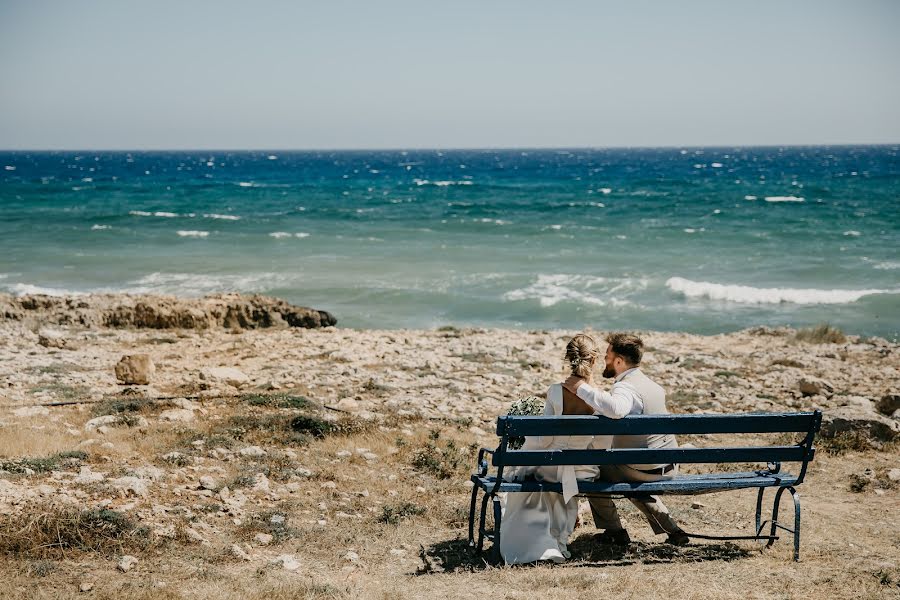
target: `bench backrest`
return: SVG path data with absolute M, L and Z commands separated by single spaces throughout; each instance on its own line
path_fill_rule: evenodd
M 816 411 L 795 413 L 757 413 L 716 415 L 703 414 L 632 415 L 619 419 L 611 419 L 600 416 L 500 416 L 497 422 L 497 433 L 501 438 L 500 444 L 493 455 L 492 464 L 497 467 L 533 465 L 665 464 L 670 463 L 724 463 L 735 462 L 762 463 L 803 462 L 799 477 L 802 481 L 808 463 L 814 456 L 813 440 L 821 425 L 822 412 Z M 726 446 L 663 449 L 627 448 L 604 450 L 563 450 L 511 451 L 508 446 L 510 438 L 520 436 L 551 436 L 662 434 L 755 434 L 760 433 L 805 433 L 804 439 L 799 444 L 742 447 Z

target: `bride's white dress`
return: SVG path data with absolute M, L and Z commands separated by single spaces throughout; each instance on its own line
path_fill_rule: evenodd
M 578 512 L 577 479 L 594 479 L 599 472 L 596 466 L 570 466 L 517 467 L 503 474 L 505 479 L 520 480 L 532 475 L 538 480 L 563 483 L 563 494 L 552 492 L 514 493 L 500 495 L 503 509 L 500 536 L 500 553 L 507 564 L 518 564 L 544 560 L 561 562 L 570 556 L 567 549 L 568 540 L 574 530 Z M 521 450 L 608 448 L 612 439 L 607 436 L 528 436 Z M 544 416 L 558 416 L 563 414 L 562 385 L 554 384 L 548 389 L 544 412 Z

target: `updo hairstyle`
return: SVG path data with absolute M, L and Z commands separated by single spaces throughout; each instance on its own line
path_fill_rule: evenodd
M 567 344 L 566 348 L 565 359 L 570 366 L 572 375 L 585 378 L 590 376 L 594 364 L 599 355 L 599 350 L 596 342 L 591 336 L 582 333 L 577 335 Z

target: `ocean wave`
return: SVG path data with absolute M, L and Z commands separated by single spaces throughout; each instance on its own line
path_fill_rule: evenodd
M 180 216 L 179 214 L 165 211 L 148 212 L 148 211 L 131 210 L 128 214 L 135 216 L 149 216 L 165 218 L 176 218 Z
M 189 237 L 204 238 L 209 236 L 209 231 L 189 230 L 178 230 L 176 235 L 183 237 Z
M 19 296 L 26 295 L 30 295 L 67 296 L 73 296 L 84 295 L 84 293 L 65 289 L 44 287 L 25 283 L 18 283 L 6 286 L 8 291 L 14 295 Z
M 473 185 L 473 181 L 469 180 L 458 180 L 460 181 L 446 180 L 432 181 L 425 179 L 414 179 L 413 182 L 418 186 L 424 186 L 429 185 L 439 187 L 445 187 L 455 185 Z
M 104 230 L 111 229 L 112 227 L 108 225 L 104 225 L 94 224 L 91 228 L 91 230 Z
M 236 221 L 241 219 L 242 217 L 234 215 L 219 214 L 213 213 L 207 213 L 202 215 L 205 218 Z
M 624 306 L 632 303 L 622 298 L 647 287 L 647 280 L 630 278 L 612 278 L 565 274 L 540 274 L 534 282 L 526 287 L 506 292 L 502 298 L 507 301 L 538 300 L 542 307 L 551 307 L 561 302 L 573 302 L 601 306 Z
M 857 237 L 861 235 L 861 232 L 854 230 L 849 230 L 844 232 L 843 233 L 844 236 Z
M 278 231 L 280 232 L 274 232 L 267 234 L 271 237 L 278 239 L 288 238 L 292 237 L 299 238 L 305 238 L 310 236 L 310 234 L 306 232 L 299 232 L 295 233 L 285 232 Z
M 689 298 L 700 298 L 744 304 L 843 304 L 855 302 L 863 297 L 875 294 L 896 293 L 900 290 L 871 289 L 865 290 L 770 288 L 760 288 L 738 285 L 726 285 L 708 282 L 694 281 L 679 277 L 672 277 L 666 281 L 666 287 Z
M 186 273 L 168 273 L 154 272 L 130 282 L 119 291 L 129 293 L 168 294 L 190 296 L 197 296 L 219 292 L 263 293 L 272 289 L 289 287 L 299 276 L 268 272 L 256 273 L 248 275 L 234 274 L 221 274 L 217 275 Z
M 885 262 L 880 262 L 873 265 L 873 268 L 880 270 L 893 270 L 900 269 L 900 261 L 883 261 Z
M 767 196 L 763 199 L 767 202 L 773 203 L 784 202 L 803 202 L 806 200 L 804 198 L 790 195 L 788 196 Z

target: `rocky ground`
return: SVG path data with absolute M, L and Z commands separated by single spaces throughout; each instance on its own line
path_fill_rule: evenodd
M 193 301 L 106 297 L 0 299 L 0 552 L 4 557 L 0 597 L 91 595 L 98 597 L 350 597 L 409 598 L 431 595 L 466 598 L 473 588 L 515 598 L 551 580 L 558 597 L 578 597 L 587 591 L 664 590 L 673 577 L 693 577 L 692 597 L 742 597 L 762 569 L 806 580 L 807 586 L 836 597 L 889 596 L 899 593 L 900 530 L 895 519 L 900 473 L 896 452 L 900 430 L 900 346 L 881 339 L 862 339 L 826 329 L 802 332 L 761 328 L 717 336 L 646 332 L 645 371 L 666 388 L 672 412 L 737 412 L 823 409 L 827 418 L 818 456 L 805 488 L 804 571 L 795 570 L 785 541 L 778 552 L 760 554 L 750 545 L 695 545 L 679 552 L 640 532 L 625 555 L 598 555 L 587 533 L 576 539 L 573 566 L 501 570 L 465 555 L 461 542 L 473 445 L 494 445 L 493 422 L 518 397 L 540 395 L 562 376 L 562 348 L 574 332 L 462 329 L 375 331 L 309 327 L 332 321 L 289 316 L 324 314 L 272 301 L 229 296 Z M 706 532 L 748 527 L 754 499 L 731 493 L 704 497 L 697 508 L 690 498 L 672 500 L 678 518 Z M 709 587 L 706 578 L 726 569 L 731 583 Z M 774 582 L 759 593 L 766 597 L 792 596 Z M 640 530 L 639 516 L 626 511 L 627 519 Z

